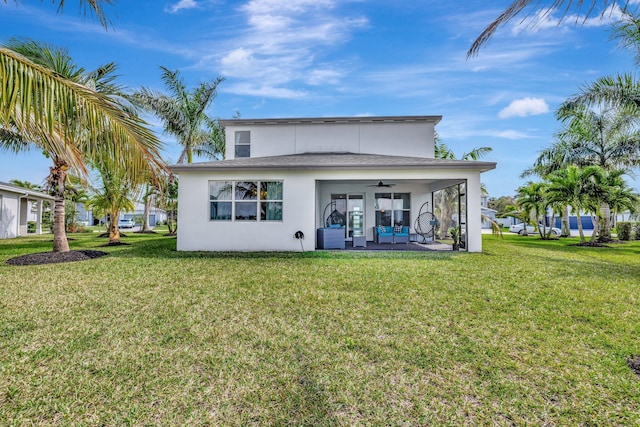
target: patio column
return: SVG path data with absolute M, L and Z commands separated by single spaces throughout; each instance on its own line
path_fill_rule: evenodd
M 36 227 L 35 234 L 42 234 L 42 221 L 43 205 L 43 201 L 38 199 L 37 204 L 37 208 Z
M 481 195 L 480 174 L 474 174 L 468 177 L 467 182 L 467 228 L 468 232 L 467 241 L 467 252 L 481 252 L 482 250 L 481 212 Z

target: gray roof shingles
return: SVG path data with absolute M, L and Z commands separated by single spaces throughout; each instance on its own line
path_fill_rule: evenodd
M 247 158 L 240 158 L 218 161 L 171 165 L 171 169 L 176 173 L 201 170 L 238 170 L 263 169 L 361 169 L 369 168 L 386 169 L 425 168 L 450 169 L 454 168 L 473 169 L 484 172 L 496 168 L 496 162 L 488 162 L 453 160 L 429 158 L 367 154 L 343 153 L 306 153 L 300 154 Z

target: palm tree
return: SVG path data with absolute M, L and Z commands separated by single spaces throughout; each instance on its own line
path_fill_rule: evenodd
M 225 149 L 224 132 L 216 120 L 208 116 L 205 111 L 214 100 L 217 94 L 217 87 L 224 79 L 219 77 L 209 82 L 200 83 L 195 89 L 189 91 L 180 75 L 179 71 L 173 71 L 161 66 L 162 72 L 162 79 L 170 94 L 160 93 L 147 88 L 143 88 L 135 93 L 133 99 L 144 108 L 158 116 L 164 123 L 164 129 L 165 133 L 175 136 L 183 148 L 177 163 L 192 163 L 194 154 L 216 159 L 223 158 Z
M 560 119 L 564 122 L 565 126 L 558 136 L 560 143 L 553 147 L 558 156 L 564 157 L 563 164 L 574 164 L 578 166 L 597 165 L 608 171 L 613 171 L 621 168 L 626 171 L 640 166 L 640 140 L 639 117 L 631 111 L 617 108 L 603 108 L 596 110 L 581 104 L 569 103 L 560 107 L 557 114 Z M 600 210 L 601 218 L 598 236 L 600 240 L 610 240 L 611 226 L 611 214 L 609 204 L 604 200 Z
M 577 217 L 577 222 L 580 238 L 582 244 L 586 243 L 580 213 L 586 210 L 590 210 L 594 207 L 593 200 L 593 195 L 597 187 L 594 183 L 598 181 L 597 176 L 602 174 L 603 170 L 598 166 L 587 166 L 582 168 L 575 165 L 570 165 L 564 169 L 557 170 L 548 176 L 550 183 L 547 189 L 548 198 L 551 203 L 557 202 L 566 204 L 570 206 Z
M 563 11 L 560 22 L 564 19 L 569 18 L 573 19 L 576 23 L 585 22 L 588 17 L 598 14 L 602 17 L 608 16 L 607 14 L 612 12 L 610 6 L 617 4 L 622 6 L 623 11 L 627 11 L 628 7 L 634 3 L 632 0 L 625 0 L 616 2 L 608 0 L 592 0 L 589 2 L 582 0 L 514 0 L 493 22 L 489 24 L 472 44 L 467 53 L 467 57 L 471 57 L 477 55 L 481 47 L 487 43 L 497 30 L 499 28 L 514 18 L 530 6 L 534 6 L 537 10 L 542 12 L 542 17 L 545 17 L 555 10 L 559 9 Z M 569 12 L 585 12 L 583 7 L 586 3 L 586 12 L 583 19 L 577 19 Z M 534 11 L 529 11 L 530 16 Z
M 19 151 L 34 145 L 46 153 L 53 162 L 46 185 L 54 198 L 54 234 L 53 251 L 58 252 L 69 251 L 65 230 L 65 185 L 69 170 L 74 170 L 80 175 L 87 175 L 87 160 L 96 158 L 126 166 L 126 170 L 133 176 L 145 171 L 154 176 L 167 169 L 159 155 L 160 142 L 141 120 L 118 102 L 97 90 L 109 87 L 109 79 L 104 86 L 96 81 L 96 77 L 104 76 L 104 70 L 86 74 L 82 68 L 75 65 L 65 50 L 30 41 L 13 40 L 0 49 L 0 126 L 9 130 L 0 141 L 0 148 Z
M 536 219 L 536 224 L 542 223 L 544 228 L 546 228 L 546 217 L 548 202 L 546 198 L 546 184 L 539 182 L 533 182 L 529 181 L 526 185 L 518 187 L 517 192 L 516 203 L 523 213 L 529 218 L 533 215 Z M 541 237 L 546 238 L 547 235 L 546 230 L 539 230 Z M 523 229 L 523 235 L 527 235 L 526 220 Z
M 142 219 L 142 223 L 140 233 L 154 233 L 149 223 L 150 214 L 151 210 L 151 206 L 154 199 L 158 190 L 158 187 L 148 182 L 143 185 L 141 192 L 142 196 L 141 199 L 144 205 L 144 209 Z
M 601 77 L 589 85 L 582 88 L 581 93 L 567 101 L 566 105 L 570 107 L 575 105 L 615 107 L 621 109 L 626 109 L 635 115 L 639 116 L 640 100 L 640 83 L 633 74 L 624 73 L 619 75 Z M 620 45 L 634 51 L 636 65 L 640 67 L 640 19 L 632 14 L 625 14 L 620 22 L 614 26 L 612 38 L 618 40 Z
M 160 183 L 157 202 L 159 207 L 167 212 L 167 217 L 168 235 L 175 235 L 177 230 L 177 219 L 176 219 L 178 204 L 178 178 L 172 174 L 168 174 L 164 176 L 164 180 Z
M 38 191 L 41 191 L 41 187 L 28 181 L 23 181 L 15 179 L 10 179 L 9 183 L 23 188 L 30 189 Z
M 556 134 L 557 141 L 550 147 L 542 150 L 532 167 L 523 172 L 523 176 L 535 174 L 545 179 L 552 173 L 571 165 L 581 166 L 598 165 L 610 171 L 620 168 L 630 170 L 640 165 L 640 133 L 638 116 L 629 110 L 603 106 L 596 110 L 580 103 L 564 103 L 557 112 L 557 117 L 565 123 L 562 130 Z M 603 217 L 599 229 L 599 238 L 604 241 L 610 238 L 611 216 L 608 204 L 604 202 L 599 211 Z M 565 209 L 563 215 L 563 235 L 568 221 L 568 210 Z
M 568 164 L 565 157 L 566 153 L 569 149 L 563 140 L 557 140 L 551 147 L 543 149 L 535 161 L 533 166 L 525 170 L 521 175 L 522 178 L 533 175 L 538 176 L 544 180 L 548 180 L 550 174 L 558 170 L 565 168 Z M 565 237 L 570 236 L 569 205 L 560 206 L 554 201 L 554 210 L 559 209 L 562 215 L 561 228 L 561 236 Z
M 118 221 L 121 211 L 132 211 L 135 207 L 135 189 L 139 188 L 127 175 L 124 169 L 107 166 L 110 163 L 95 162 L 95 167 L 98 172 L 101 186 L 93 189 L 94 193 L 89 200 L 88 205 L 95 208 L 100 211 L 106 213 L 109 217 L 109 225 L 108 229 L 109 241 L 109 245 L 116 245 L 121 243 L 121 238 L 118 226 Z

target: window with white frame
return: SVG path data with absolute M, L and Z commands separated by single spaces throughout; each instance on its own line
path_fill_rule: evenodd
M 251 131 L 235 131 L 235 158 L 239 158 L 250 157 L 251 151 Z
M 393 193 L 375 193 L 375 205 L 376 225 L 391 226 L 406 226 L 410 225 L 410 193 Z
M 283 183 L 279 181 L 209 181 L 210 215 L 210 219 L 214 221 L 282 221 L 283 203 Z

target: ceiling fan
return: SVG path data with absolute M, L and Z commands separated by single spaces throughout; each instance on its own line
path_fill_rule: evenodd
M 397 184 L 388 184 L 382 183 L 384 182 L 380 180 L 377 184 L 369 185 L 366 186 L 368 187 L 385 188 L 389 188 L 394 186 Z

